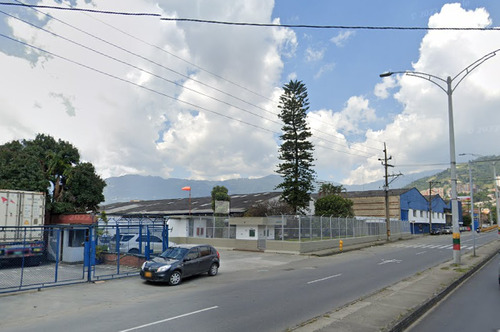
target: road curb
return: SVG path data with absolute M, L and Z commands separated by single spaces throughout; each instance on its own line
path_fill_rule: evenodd
M 321 332 L 382 331 L 403 331 L 420 318 L 430 309 L 497 255 L 500 249 L 500 241 L 494 240 L 479 248 L 477 256 L 463 255 L 464 259 L 460 265 L 455 266 L 451 260 L 437 264 L 400 281 L 366 295 L 342 306 L 303 322 L 289 329 L 289 331 L 304 332 Z
M 416 321 L 426 313 L 430 309 L 439 302 L 456 288 L 470 277 L 482 267 L 490 261 L 495 258 L 498 253 L 498 248 L 493 252 L 491 253 L 478 263 L 472 266 L 470 270 L 466 272 L 461 276 L 434 296 L 434 297 L 428 300 L 406 316 L 404 317 L 387 331 L 394 332 L 402 332 Z

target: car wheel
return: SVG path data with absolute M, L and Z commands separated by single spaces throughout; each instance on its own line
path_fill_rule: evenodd
M 139 254 L 139 250 L 135 248 L 131 249 L 127 252 L 130 254 Z
M 209 272 L 208 270 L 208 275 L 213 276 L 217 275 L 218 271 L 218 265 L 215 263 L 213 263 L 210 267 Z
M 168 283 L 171 287 L 172 286 L 178 285 L 181 281 L 181 272 L 179 271 L 174 271 L 169 278 Z

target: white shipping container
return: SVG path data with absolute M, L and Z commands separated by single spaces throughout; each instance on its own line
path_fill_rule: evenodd
M 0 189 L 0 227 L 15 227 L 40 226 L 44 226 L 45 208 L 45 194 L 41 192 L 22 191 L 14 190 L 6 190 Z M 21 232 L 20 229 L 4 229 L 0 234 L 0 241 L 10 241 L 27 239 L 28 240 L 34 240 L 42 237 L 41 227 L 35 229 L 31 229 L 27 232 Z

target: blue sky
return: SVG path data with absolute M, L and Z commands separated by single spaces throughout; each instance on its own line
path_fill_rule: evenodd
M 133 17 L 43 9 L 36 13 L 32 9 L 1 6 L 0 10 L 38 25 L 34 27 L 0 13 L 0 68 L 8 86 L 0 91 L 0 144 L 15 139 L 31 139 L 38 133 L 45 133 L 70 142 L 79 149 L 84 160 L 92 162 L 103 177 L 135 174 L 194 179 L 222 179 L 265 176 L 273 173 L 278 162 L 280 124 L 276 114 L 281 87 L 291 79 L 302 80 L 308 88 L 310 105 L 308 120 L 312 131 L 318 179 L 347 184 L 359 184 L 380 180 L 384 175 L 379 160 L 385 141 L 396 171 L 409 176 L 416 172 L 446 167 L 450 159 L 449 152 L 446 95 L 431 83 L 404 75 L 381 79 L 378 74 L 386 71 L 417 70 L 443 77 L 455 74 L 485 54 L 500 48 L 500 31 L 455 31 L 271 28 L 211 25 L 200 23 L 162 21 L 151 17 Z M 499 27 L 500 3 L 494 0 L 453 2 L 441 1 L 392 1 L 206 0 L 162 0 L 84 1 L 60 1 L 44 0 L 29 3 L 114 11 L 159 13 L 164 17 L 189 18 L 241 22 L 322 25 L 425 27 Z M 493 57 L 475 70 L 461 83 L 454 94 L 457 153 L 499 154 L 496 142 L 500 126 L 500 58 Z

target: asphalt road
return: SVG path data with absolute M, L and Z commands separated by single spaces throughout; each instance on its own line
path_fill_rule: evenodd
M 136 278 L 107 281 L 103 283 L 75 285 L 4 297 L 0 298 L 0 331 L 66 331 L 70 326 L 73 331 L 282 331 L 369 294 L 437 264 L 452 259 L 452 235 L 439 235 L 392 243 L 327 257 L 311 257 L 243 252 L 221 251 L 222 266 L 217 277 L 202 276 L 187 279 L 180 286 L 150 285 Z M 492 232 L 478 235 L 476 241 L 477 245 L 496 239 L 496 234 Z M 462 234 L 463 251 L 472 249 L 469 243 L 470 234 Z
M 460 287 L 442 301 L 423 317 L 409 328 L 407 332 L 420 332 L 437 331 L 441 332 L 472 331 L 500 331 L 500 316 L 498 315 L 500 308 L 500 287 L 498 281 L 498 271 L 500 263 L 500 255 L 498 255 L 472 276 Z

